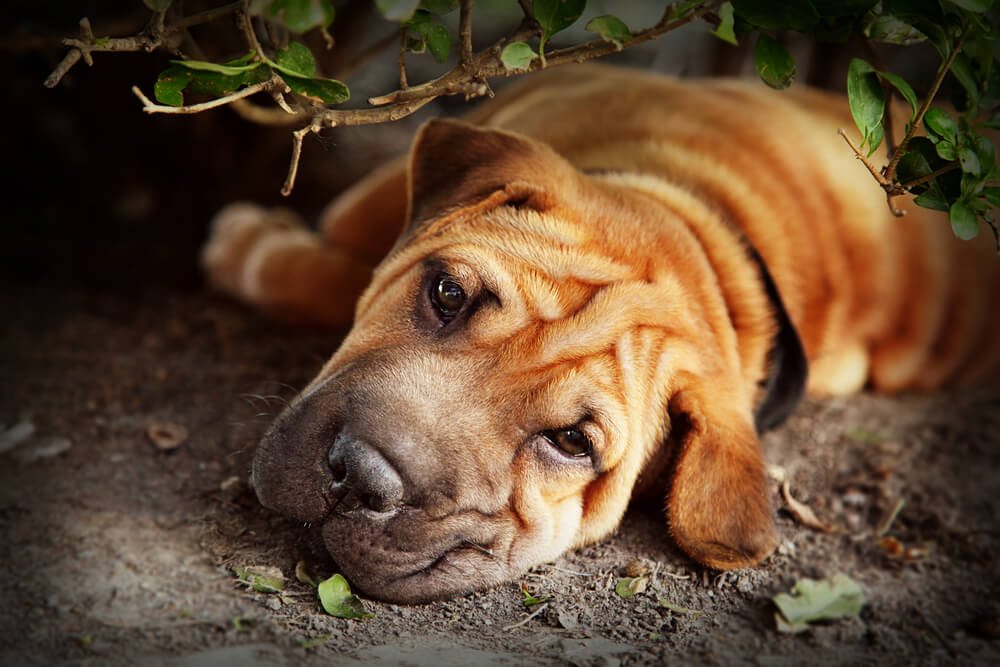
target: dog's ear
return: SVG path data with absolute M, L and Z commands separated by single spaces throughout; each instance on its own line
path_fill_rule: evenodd
M 566 189 L 573 186 L 576 174 L 574 168 L 545 144 L 518 134 L 454 120 L 432 119 L 421 127 L 411 148 L 408 184 L 408 228 L 412 227 L 447 210 L 477 201 L 495 193 L 501 193 L 497 203 L 512 203 L 543 211 L 553 204 L 557 194 L 564 198 Z
M 670 401 L 671 438 L 678 449 L 675 459 L 672 487 L 667 500 L 667 515 L 672 535 L 680 547 L 697 561 L 714 568 L 729 569 L 751 566 L 772 553 L 778 539 L 769 498 L 764 464 L 750 411 L 736 408 L 737 401 L 730 401 L 724 396 L 692 389 L 679 391 Z

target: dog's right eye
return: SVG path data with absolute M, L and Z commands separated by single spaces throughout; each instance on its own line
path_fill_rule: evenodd
M 430 300 L 439 315 L 445 322 L 455 317 L 466 303 L 467 297 L 463 289 L 455 279 L 447 275 L 441 275 L 432 282 L 430 289 Z

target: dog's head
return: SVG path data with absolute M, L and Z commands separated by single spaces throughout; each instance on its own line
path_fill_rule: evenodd
M 670 536 L 694 559 L 716 568 L 752 565 L 772 551 L 776 538 L 753 417 L 755 377 L 743 357 L 766 355 L 774 324 L 765 302 L 757 305 L 760 323 L 741 322 L 760 339 L 749 346 L 736 335 L 730 284 L 719 278 L 720 264 L 730 263 L 752 282 L 756 274 L 747 258 L 712 257 L 690 223 L 641 188 L 579 172 L 545 145 L 512 133 L 435 120 L 422 128 L 410 157 L 410 222 L 357 306 L 355 325 L 333 358 L 263 439 L 252 468 L 255 488 L 262 504 L 315 526 L 342 571 L 368 596 L 410 603 L 451 596 L 501 583 L 573 547 L 601 538 L 617 527 L 636 484 L 665 496 Z

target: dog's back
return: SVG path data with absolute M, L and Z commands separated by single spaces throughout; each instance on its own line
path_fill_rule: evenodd
M 546 142 L 584 172 L 612 172 L 663 197 L 683 217 L 703 221 L 701 234 L 736 227 L 764 259 L 803 343 L 810 362 L 810 391 L 828 394 L 852 393 L 869 381 L 880 390 L 926 389 L 947 384 L 974 384 L 996 376 L 1000 367 L 1000 345 L 993 342 L 1000 333 L 1000 260 L 986 231 L 974 243 L 955 240 L 946 217 L 898 197 L 893 203 L 907 212 L 902 219 L 891 215 L 883 191 L 836 131 L 854 129 L 844 97 L 800 87 L 777 93 L 754 81 L 719 79 L 687 81 L 598 65 L 545 72 L 512 86 L 467 116 L 471 122 L 515 131 Z M 372 208 L 404 215 L 405 163 L 399 162 L 346 195 L 349 204 L 336 206 L 323 225 L 334 240 L 361 214 L 371 219 Z M 872 159 L 884 164 L 884 147 Z

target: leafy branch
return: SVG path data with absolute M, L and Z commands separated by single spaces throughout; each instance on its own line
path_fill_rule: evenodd
M 524 18 L 507 36 L 477 52 L 473 46 L 473 0 L 373 0 L 381 15 L 397 27 L 351 63 L 355 68 L 395 44 L 400 86 L 396 90 L 368 98 L 366 108 L 339 108 L 351 95 L 346 83 L 319 75 L 314 53 L 294 36 L 318 30 L 329 49 L 334 41 L 327 31 L 336 17 L 332 0 L 241 0 L 187 16 L 170 0 L 142 0 L 152 13 L 148 26 L 132 37 L 96 37 L 87 18 L 81 21 L 81 36 L 62 40 L 71 49 L 45 82 L 54 87 L 80 59 L 92 65 L 94 52 L 167 50 L 179 56 L 157 77 L 152 100 L 137 86 L 132 89 L 147 113 L 191 114 L 226 105 L 257 123 L 292 125 L 292 157 L 282 193 L 292 192 L 305 137 L 330 128 L 391 122 L 406 117 L 440 96 L 463 95 L 468 99 L 493 94 L 488 81 L 601 57 L 660 37 L 694 21 L 706 20 L 716 38 L 734 44 L 753 39 L 754 66 L 763 82 L 777 89 L 789 87 L 796 75 L 796 62 L 783 44 L 787 32 L 799 32 L 819 41 L 842 42 L 854 34 L 865 37 L 867 59 L 853 59 L 846 79 L 850 109 L 863 139 L 858 147 L 842 130 L 841 134 L 886 193 L 889 210 L 901 215 L 892 202 L 895 197 L 913 194 L 916 205 L 948 212 L 955 235 L 965 239 L 977 235 L 981 220 L 992 228 L 1000 252 L 1000 233 L 992 209 L 1000 204 L 1000 177 L 993 143 L 981 130 L 1000 129 L 1000 69 L 995 51 L 1000 20 L 994 0 L 854 0 L 845 4 L 814 0 L 678 0 L 667 4 L 657 24 L 635 31 L 613 14 L 592 17 L 584 26 L 595 39 L 554 49 L 552 38 L 578 22 L 584 14 L 587 0 L 517 0 Z M 874 44 L 930 44 L 942 61 L 922 100 L 905 79 L 868 61 L 880 62 Z M 230 16 L 247 47 L 242 56 L 220 63 L 188 58 L 179 50 L 182 42 L 190 53 L 201 54 L 189 28 L 221 20 Z M 411 54 L 426 54 L 444 65 L 454 51 L 457 63 L 442 75 L 413 85 L 405 63 Z M 912 110 L 902 138 L 896 145 L 890 111 L 895 94 L 903 98 Z M 936 104 L 951 75 L 965 99 L 951 101 L 959 111 L 954 115 Z M 880 168 L 869 160 L 885 139 L 888 146 L 887 164 Z M 263 92 L 275 106 L 260 106 L 249 99 Z M 442 18 L 458 9 L 457 30 Z

